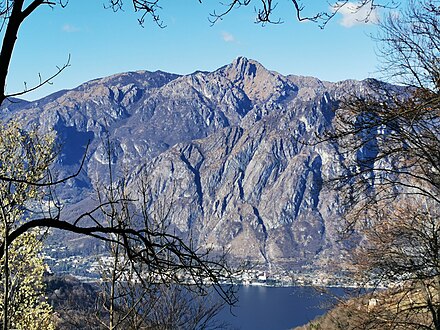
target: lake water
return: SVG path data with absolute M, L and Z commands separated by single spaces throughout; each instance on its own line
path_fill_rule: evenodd
M 309 287 L 275 287 L 253 286 L 242 286 L 238 293 L 239 301 L 237 306 L 231 310 L 235 315 L 231 315 L 228 307 L 219 315 L 221 319 L 229 322 L 234 328 L 246 330 L 279 330 L 290 329 L 297 326 L 303 325 L 318 316 L 324 314 L 328 305 L 329 297 L 318 292 L 313 288 Z M 342 293 L 342 289 L 336 289 L 332 292 L 339 291 Z

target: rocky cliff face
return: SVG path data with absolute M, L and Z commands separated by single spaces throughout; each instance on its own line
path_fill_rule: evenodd
M 350 81 L 330 83 L 309 77 L 284 76 L 266 69 L 259 63 L 245 58 L 238 58 L 232 63 L 213 72 L 197 72 L 186 77 L 160 72 L 130 72 L 92 81 L 69 91 L 61 91 L 38 101 L 6 104 L 2 109 L 3 119 L 12 117 L 56 130 L 63 147 L 56 167 L 60 175 L 71 172 L 78 167 L 84 153 L 87 140 L 91 141 L 84 171 L 80 176 L 68 183 L 68 189 L 63 189 L 63 198 L 73 204 L 86 198 L 93 189 L 105 182 L 107 175 L 107 160 L 102 142 L 108 132 L 114 146 L 111 157 L 117 172 L 129 173 L 132 180 L 142 169 L 147 169 L 149 183 L 148 194 L 151 210 L 157 209 L 160 201 L 171 201 L 172 227 L 182 234 L 191 233 L 198 245 L 229 249 L 232 256 L 238 260 L 248 260 L 270 267 L 296 268 L 305 267 L 324 267 L 328 259 L 338 255 L 337 231 L 340 208 L 337 193 L 322 189 L 326 179 L 341 171 L 341 160 L 336 146 L 328 144 L 313 145 L 309 143 L 332 124 L 333 110 L 342 94 L 363 89 L 363 82 Z

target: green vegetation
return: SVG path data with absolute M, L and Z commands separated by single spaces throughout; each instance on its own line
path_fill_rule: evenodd
M 14 240 L 10 240 L 10 233 L 24 222 L 29 215 L 30 204 L 37 204 L 42 208 L 45 202 L 46 192 L 40 187 L 31 183 L 44 179 L 55 154 L 54 149 L 54 137 L 52 133 L 44 135 L 36 130 L 24 131 L 16 124 L 3 125 L 0 130 L 0 175 L 1 179 L 0 184 L 0 226 L 3 240 L 0 249 L 4 252 L 1 260 L 2 272 L 1 311 L 4 328 L 10 327 L 20 329 L 36 329 L 43 325 L 48 329 L 53 328 L 51 317 L 51 308 L 44 300 L 43 276 L 45 269 L 40 253 L 42 245 L 35 230 L 25 232 Z
M 13 242 L 9 249 L 8 260 L 9 279 L 8 288 L 8 307 L 7 318 L 12 329 L 26 330 L 35 329 L 55 329 L 52 307 L 45 298 L 44 274 L 47 269 L 40 255 L 42 247 L 42 242 L 38 240 L 36 232 L 30 232 L 23 235 L 18 239 Z M 6 313 L 2 304 L 0 312 L 5 320 L 3 313 Z M 1 301 L 5 301 L 4 290 L 0 296 Z M 1 265 L 4 269 L 5 261 L 4 257 L 1 261 Z

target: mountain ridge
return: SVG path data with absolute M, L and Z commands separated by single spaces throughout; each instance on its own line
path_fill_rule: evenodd
M 349 80 L 335 83 L 321 81 L 315 77 L 285 76 L 267 69 L 256 61 L 240 57 L 231 63 L 211 72 L 195 72 L 189 75 L 177 75 L 159 71 L 140 71 L 118 74 L 90 81 L 68 91 L 60 91 L 42 99 L 9 109 L 10 105 L 2 106 L 1 119 L 17 118 L 27 125 L 36 124 L 45 129 L 55 129 L 63 147 L 55 167 L 59 175 L 70 173 L 79 166 L 86 144 L 90 140 L 89 152 L 81 174 L 67 183 L 61 195 L 62 199 L 71 201 L 70 209 L 88 197 L 106 181 L 108 174 L 107 156 L 101 141 L 109 136 L 114 146 L 110 156 L 117 175 L 129 173 L 131 181 L 145 168 L 151 185 L 147 190 L 150 211 L 154 212 L 161 200 L 172 201 L 172 229 L 183 235 L 191 234 L 200 247 L 213 247 L 219 250 L 228 249 L 233 259 L 250 261 L 268 268 L 293 269 L 325 269 L 332 259 L 340 255 L 343 245 L 337 240 L 338 220 L 343 210 L 336 192 L 324 192 L 323 181 L 342 171 L 340 156 L 336 146 L 325 143 L 314 145 L 305 143 L 331 127 L 335 109 L 341 96 L 361 91 L 366 88 L 366 83 Z

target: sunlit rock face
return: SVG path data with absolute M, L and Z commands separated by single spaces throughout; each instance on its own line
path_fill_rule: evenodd
M 0 109 L 3 119 L 12 118 L 48 129 L 55 129 L 62 147 L 54 170 L 60 177 L 76 171 L 88 147 L 84 167 L 79 176 L 68 181 L 59 194 L 67 206 L 66 218 L 90 206 L 92 202 L 83 202 L 108 182 L 108 164 L 110 159 L 116 174 L 129 176 L 133 192 L 138 174 L 145 170 L 148 175 L 148 204 L 152 213 L 158 212 L 166 200 L 170 211 L 171 229 L 183 235 L 190 234 L 197 245 L 228 250 L 235 261 L 247 260 L 270 268 L 326 267 L 327 261 L 338 256 L 340 248 L 337 235 L 341 210 L 337 192 L 324 190 L 326 180 L 341 171 L 341 157 L 336 145 L 311 143 L 331 126 L 337 101 L 342 95 L 364 89 L 364 83 L 353 81 L 330 83 L 309 77 L 285 76 L 266 69 L 258 62 L 241 57 L 214 72 L 197 72 L 184 76 L 160 72 L 140 71 L 120 74 L 88 82 L 72 90 L 59 92 L 35 102 L 8 102 Z M 104 146 L 108 138 L 112 146 L 109 154 Z

